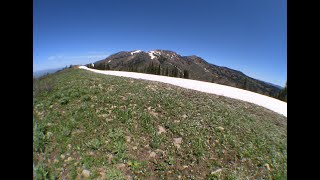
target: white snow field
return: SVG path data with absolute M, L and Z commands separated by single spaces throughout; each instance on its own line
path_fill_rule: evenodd
M 270 97 L 249 91 L 241 89 L 223 85 L 195 80 L 178 78 L 163 76 L 147 74 L 142 73 L 119 71 L 110 71 L 91 69 L 84 66 L 79 66 L 79 68 L 102 74 L 118 76 L 140 79 L 155 81 L 166 83 L 178 86 L 184 88 L 195 90 L 208 93 L 224 96 L 244 101 L 252 103 L 266 108 L 283 115 L 287 118 L 287 103 Z

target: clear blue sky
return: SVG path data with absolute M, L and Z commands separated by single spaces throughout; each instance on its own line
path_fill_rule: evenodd
M 103 59 L 112 54 L 122 50 L 127 51 L 139 49 L 146 51 L 157 49 L 173 50 L 181 55 L 197 55 L 214 64 L 238 70 L 254 78 L 284 86 L 287 78 L 287 0 L 157 0 L 62 0 L 33 0 L 33 61 L 34 71 L 66 66 L 72 64 L 83 64 Z

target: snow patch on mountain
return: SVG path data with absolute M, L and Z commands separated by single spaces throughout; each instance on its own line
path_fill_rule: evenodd
M 131 72 L 117 71 L 108 71 L 92 69 L 88 68 L 85 66 L 79 66 L 80 69 L 84 69 L 92 71 L 98 73 L 117 76 L 128 77 L 139 79 L 143 79 L 148 80 L 162 82 L 170 84 L 189 89 L 191 89 L 203 92 L 215 94 L 232 98 L 237 99 L 248 102 L 253 103 L 266 108 L 283 115 L 287 118 L 287 103 L 270 97 L 249 91 L 228 86 L 219 84 L 200 81 L 195 80 L 178 78 L 147 74 Z
M 152 60 L 153 59 L 157 57 L 154 55 L 154 53 L 156 51 L 149 51 L 148 53 Z
M 142 52 L 140 51 L 142 50 L 137 50 L 129 53 L 131 53 L 131 55 L 132 55 L 136 53 Z

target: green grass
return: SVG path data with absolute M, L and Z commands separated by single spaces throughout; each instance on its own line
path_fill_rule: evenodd
M 103 174 L 106 179 L 124 179 L 128 176 L 140 179 L 173 179 L 179 177 L 186 179 L 286 179 L 287 169 L 287 118 L 263 108 L 252 104 L 215 95 L 198 92 L 160 83 L 134 79 L 97 74 L 84 70 L 70 68 L 34 81 L 33 151 L 34 179 L 82 179 L 81 174 L 84 169 L 90 170 L 90 179 L 102 178 Z M 183 138 L 179 149 L 173 142 L 173 138 Z M 167 131 L 158 135 L 158 126 L 164 127 Z M 150 157 L 150 153 L 156 153 L 156 157 Z M 119 164 L 125 164 L 120 169 Z

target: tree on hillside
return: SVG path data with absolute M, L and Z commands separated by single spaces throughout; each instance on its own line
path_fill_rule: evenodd
M 161 68 L 160 63 L 157 70 L 157 75 L 160 75 L 161 73 Z
M 247 89 L 247 78 L 245 78 L 242 89 L 248 90 Z
M 166 67 L 165 76 L 169 76 L 169 72 L 168 67 Z
M 178 74 L 178 70 L 176 66 L 172 69 L 171 74 L 171 76 L 174 77 L 179 77 Z
M 155 74 L 155 70 L 153 62 L 151 62 L 147 68 L 147 73 L 150 74 Z
M 285 85 L 285 86 L 278 94 L 277 99 L 287 102 L 287 81 Z
M 188 70 L 184 70 L 183 77 L 184 78 L 189 79 L 189 74 Z
M 105 70 L 110 70 L 111 69 L 108 63 L 107 63 L 105 67 Z

